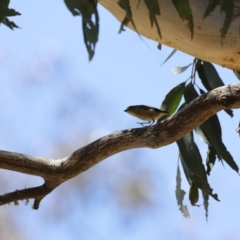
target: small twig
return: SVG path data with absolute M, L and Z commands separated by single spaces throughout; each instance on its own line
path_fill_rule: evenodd
M 42 199 L 52 191 L 54 189 L 50 189 L 45 185 L 47 184 L 43 184 L 42 186 L 31 188 L 21 190 L 17 190 L 13 192 L 4 194 L 0 196 L 0 205 L 10 204 L 12 202 L 16 202 L 20 200 L 23 200 L 34 199 L 33 209 L 37 210 Z

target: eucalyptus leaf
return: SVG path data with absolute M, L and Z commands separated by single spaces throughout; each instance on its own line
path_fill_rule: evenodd
M 204 13 L 204 14 L 203 18 L 207 18 L 205 17 L 209 16 L 210 13 L 213 12 L 217 5 L 220 4 L 220 0 L 210 0 L 206 9 Z
M 181 161 L 186 177 L 190 184 L 190 185 L 195 184 L 196 187 L 199 188 L 207 194 L 212 196 L 215 200 L 219 201 L 217 194 L 213 194 L 213 191 L 208 182 L 206 172 L 203 164 L 202 163 L 202 159 L 198 148 L 194 141 L 193 136 L 193 132 L 190 132 L 183 137 L 177 141 L 177 143 L 180 153 L 180 157 Z
M 221 132 L 221 128 L 217 115 L 214 115 L 208 119 L 201 125 L 199 126 L 204 135 L 211 147 L 215 150 L 217 154 L 219 159 L 224 159 L 227 164 L 234 170 L 238 173 L 239 169 L 236 163 L 231 155 L 227 150 L 223 142 L 222 143 Z M 197 97 L 198 97 L 198 95 L 191 82 L 185 87 L 184 96 L 186 103 L 189 103 Z
M 3 17 L 2 24 L 3 24 L 10 28 L 12 30 L 14 30 L 14 28 L 19 28 L 19 26 L 18 26 L 12 21 L 10 21 L 6 16 L 4 19 Z
M 186 193 L 185 191 L 181 189 L 181 173 L 179 167 L 179 163 L 177 167 L 176 182 L 176 188 L 175 193 L 177 201 L 178 206 L 182 206 L 183 204 L 183 200 Z
M 158 0 L 144 0 L 144 2 L 149 12 L 149 16 L 151 25 L 152 28 L 154 23 L 157 29 L 157 32 L 160 38 L 162 38 L 160 29 L 156 16 L 159 15 L 160 15 L 160 8 Z
M 192 11 L 188 0 L 172 0 L 173 4 L 175 7 L 180 17 L 183 21 L 186 20 L 188 21 L 188 26 L 191 33 L 191 38 L 193 38 L 194 29 L 194 25 Z
M 209 176 L 210 174 L 210 173 L 215 163 L 217 154 L 216 153 L 214 149 L 209 145 L 209 146 L 207 154 L 207 161 L 206 159 L 207 170 L 206 172 Z
M 221 12 L 224 12 L 225 14 L 225 18 L 224 23 L 221 29 L 220 30 L 221 35 L 221 39 L 225 38 L 226 35 L 230 25 L 232 21 L 232 18 L 234 10 L 234 4 L 233 0 L 222 0 L 221 3 Z
M 181 101 L 185 86 L 185 84 L 187 83 L 183 82 L 181 83 L 169 91 L 167 95 L 166 95 L 164 100 L 161 106 L 161 110 L 162 109 L 170 113 L 174 113 L 178 107 L 180 102 Z
M 233 70 L 233 72 L 238 79 L 239 81 L 240 79 L 240 71 L 237 71 Z
M 208 214 L 209 200 L 209 195 L 204 191 L 202 191 L 203 201 L 204 199 L 203 203 L 205 211 L 206 221 L 208 218 Z
M 204 60 L 203 64 L 203 68 L 209 84 L 211 88 L 211 90 L 221 86 L 224 86 L 225 85 L 219 75 L 212 63 L 206 62 Z
M 81 0 L 83 1 L 75 0 L 64 0 L 67 7 L 75 17 L 76 16 L 82 15 L 82 25 L 84 41 L 86 47 L 88 52 L 89 60 L 93 60 L 92 59 L 95 53 L 95 49 L 97 41 L 98 41 L 99 29 L 99 17 L 97 7 L 97 2 L 94 0 Z
M 172 50 L 172 51 L 165 60 L 160 66 L 160 67 L 164 64 L 175 54 L 177 50 L 175 49 Z
M 0 4 L 0 16 L 3 17 L 7 17 L 21 15 L 21 14 L 13 9 L 8 8 L 8 5 L 6 6 L 1 3 Z
M 199 76 L 202 81 L 203 84 L 208 91 L 210 91 L 218 87 L 224 86 L 224 84 L 218 73 L 213 65 L 213 64 L 204 61 L 202 67 L 201 64 L 198 68 L 198 72 Z M 224 110 L 229 116 L 233 117 L 233 111 L 230 109 L 226 109 Z
M 129 22 L 131 22 L 136 32 L 138 33 L 137 29 L 132 17 L 132 13 L 131 9 L 130 2 L 129 0 L 119 0 L 118 3 L 120 7 L 124 10 L 126 15 L 125 16 L 122 22 L 121 23 L 120 29 L 119 32 L 120 34 L 123 30 L 124 32 L 124 26 L 127 26 Z
M 189 199 L 191 203 L 192 206 L 200 206 L 195 204 L 197 203 L 199 199 L 199 195 L 198 188 L 193 182 L 192 184 L 189 191 Z

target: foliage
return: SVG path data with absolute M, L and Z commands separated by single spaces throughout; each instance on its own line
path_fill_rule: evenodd
M 189 194 L 189 199 L 192 205 L 196 207 L 199 197 L 199 189 L 202 193 L 206 217 L 208 217 L 209 196 L 218 201 L 218 195 L 214 193 L 208 182 L 208 176 L 216 162 L 217 157 L 222 163 L 224 162 L 231 167 L 234 171 L 239 172 L 239 168 L 228 150 L 222 140 L 222 134 L 220 122 L 217 115 L 215 114 L 201 125 L 195 129 L 201 140 L 205 142 L 208 146 L 208 150 L 206 156 L 206 171 L 204 166 L 201 154 L 194 140 L 194 132 L 192 131 L 177 141 L 180 159 L 184 173 L 190 185 Z M 180 73 L 192 66 L 192 71 L 190 77 L 170 90 L 163 101 L 161 108 L 172 114 L 177 111 L 181 111 L 181 108 L 186 105 L 199 96 L 220 86 L 224 86 L 224 83 L 218 74 L 213 64 L 195 58 L 192 63 L 186 66 L 174 68 L 174 73 Z M 82 26 L 84 41 L 91 61 L 93 57 L 98 39 L 99 29 L 99 18 L 96 0 L 64 0 L 67 7 L 74 16 L 82 16 Z M 234 4 L 233 0 L 210 0 L 206 8 L 203 18 L 208 17 L 213 10 L 220 4 L 220 11 L 225 13 L 225 20 L 220 30 L 220 34 L 221 40 L 225 37 L 230 26 L 233 15 Z M 187 20 L 192 39 L 194 36 L 194 18 L 189 0 L 171 0 L 179 16 L 183 21 Z M 143 2 L 149 11 L 150 27 L 154 25 L 160 38 L 162 37 L 160 27 L 157 20 L 157 16 L 161 14 L 158 0 L 144 0 Z M 9 8 L 9 0 L 3 0 L 0 5 L 0 22 L 12 29 L 19 27 L 14 23 L 7 18 L 21 14 L 16 11 Z M 118 4 L 125 12 L 125 16 L 121 23 L 119 32 L 124 31 L 124 26 L 127 26 L 130 21 L 137 32 L 137 27 L 134 22 L 131 10 L 131 0 L 119 0 Z M 177 177 L 176 197 L 181 210 L 185 216 L 188 216 L 188 211 L 183 204 L 183 200 L 185 193 L 181 188 L 181 180 L 179 167 L 178 166 Z M 197 74 L 205 90 L 201 89 L 196 82 L 196 76 Z M 233 118 L 233 111 L 227 108 L 226 113 Z M 173 51 L 163 63 L 163 64 L 171 58 L 176 51 Z M 235 71 L 235 74 L 239 79 L 240 73 Z M 178 108 L 183 99 L 183 104 Z M 142 4 L 140 0 L 138 4 Z
M 8 8 L 8 6 L 10 2 L 10 0 L 2 0 L 0 4 L 0 23 L 2 23 L 6 25 L 8 27 L 13 30 L 14 28 L 18 28 L 18 26 L 13 22 L 8 19 L 8 17 L 17 16 L 17 15 L 21 15 L 21 14 L 13 9 Z
M 75 16 L 82 16 L 82 27 L 85 45 L 89 56 L 89 60 L 93 60 L 92 59 L 94 55 L 99 33 L 99 17 L 97 7 L 97 0 L 64 0 L 65 3 L 70 12 Z M 209 16 L 211 12 L 215 9 L 217 5 L 221 5 L 221 12 L 225 12 L 225 20 L 222 27 L 220 28 L 220 32 L 221 40 L 226 36 L 227 32 L 232 20 L 234 12 L 233 13 L 234 5 L 233 0 L 211 0 L 208 4 L 204 13 L 203 18 L 205 18 Z M 195 37 L 194 36 L 194 17 L 192 13 L 191 6 L 188 0 L 172 0 L 173 5 L 176 9 L 179 16 L 183 21 L 187 20 L 189 29 L 191 34 L 191 38 Z M 162 38 L 161 31 L 159 24 L 156 17 L 158 15 L 160 15 L 160 8 L 158 0 L 145 0 L 143 1 L 149 12 L 149 16 L 151 28 L 154 24 L 158 34 L 160 38 Z M 19 27 L 13 22 L 9 21 L 8 16 L 15 16 L 21 14 L 13 10 L 8 8 L 10 0 L 3 0 L 0 5 L 0 22 L 6 25 L 12 29 Z M 126 26 L 131 22 L 136 32 L 137 32 L 137 27 L 134 22 L 132 15 L 131 8 L 131 0 L 119 0 L 118 3 L 120 7 L 124 10 L 126 14 L 123 20 L 122 20 L 119 32 L 120 33 L 124 30 L 124 26 Z M 139 0 L 138 5 L 142 2 Z
M 89 60 L 92 60 L 93 56 L 94 56 L 96 44 L 98 40 L 99 28 L 99 17 L 97 9 L 97 2 L 94 0 L 65 0 L 65 3 L 68 8 L 74 16 L 82 15 L 82 27 L 84 39 L 84 42 L 88 52 L 89 58 Z M 94 20 L 91 19 L 94 18 Z
M 67 6 L 74 16 L 82 14 L 83 22 L 90 26 L 88 29 L 83 23 L 84 40 L 89 56 L 90 61 L 94 54 L 95 46 L 97 42 L 98 38 L 99 28 L 99 22 L 97 8 L 97 4 L 95 0 L 64 0 Z M 233 14 L 234 5 L 233 0 L 211 0 L 206 8 L 203 18 L 205 18 L 215 9 L 217 5 L 221 5 L 221 12 L 225 12 L 225 20 L 222 27 L 221 26 L 220 31 L 221 41 L 226 35 L 229 27 L 232 20 Z M 188 27 L 191 34 L 191 38 L 195 37 L 194 36 L 194 17 L 192 13 L 191 6 L 188 0 L 172 0 L 172 2 L 177 11 L 178 14 L 182 21 L 188 21 Z M 159 24 L 156 17 L 158 15 L 160 15 L 160 8 L 158 0 L 145 0 L 143 1 L 149 12 L 150 25 L 152 28 L 154 24 L 158 34 L 160 38 L 162 38 L 161 31 Z M 124 30 L 124 26 L 126 26 L 131 22 L 136 32 L 137 32 L 137 27 L 134 22 L 132 15 L 131 8 L 131 0 L 119 0 L 118 3 L 120 7 L 124 10 L 126 14 L 123 20 L 122 20 L 119 32 L 120 33 Z M 91 19 L 92 16 L 95 16 L 95 24 Z M 137 5 L 141 4 L 141 0 L 139 0 Z
M 206 171 L 203 162 L 203 161 L 198 148 L 194 140 L 194 132 L 192 131 L 177 141 L 181 163 L 186 177 L 190 185 L 189 194 L 189 200 L 193 206 L 199 206 L 196 204 L 199 198 L 198 190 L 202 191 L 206 216 L 207 219 L 208 215 L 209 195 L 219 202 L 218 194 L 213 194 L 213 190 L 208 183 L 208 176 L 216 162 L 217 157 L 223 164 L 223 161 L 239 174 L 239 168 L 228 150 L 222 140 L 222 132 L 220 122 L 216 113 L 201 125 L 195 129 L 196 133 L 200 138 L 204 142 L 208 145 L 208 150 L 206 156 Z M 222 80 L 216 70 L 213 64 L 198 59 L 194 59 L 192 64 L 190 64 L 184 67 L 176 67 L 173 69 L 178 69 L 178 73 L 182 72 L 192 65 L 192 71 L 190 77 L 184 82 L 173 88 L 166 96 L 165 100 L 164 100 L 161 108 L 168 109 L 173 114 L 180 102 L 183 95 L 185 101 L 178 110 L 179 111 L 186 105 L 188 104 L 200 95 L 205 94 L 205 92 L 224 85 Z M 202 84 L 205 88 L 205 91 L 197 85 L 196 80 L 197 75 L 197 74 Z M 181 196 L 181 183 L 177 182 L 177 188 L 179 193 L 175 196 Z M 226 113 L 231 117 L 233 117 L 233 111 L 227 108 Z M 183 204 L 178 204 L 184 200 L 181 200 L 177 197 L 178 205 L 180 205 L 180 210 L 185 214 L 182 209 Z M 199 93 L 197 92 L 195 88 L 199 89 Z M 180 170 L 178 170 L 178 175 L 180 175 Z M 187 80 L 190 83 L 186 84 Z M 176 73 L 176 70 L 172 71 Z M 234 73 L 238 76 L 236 72 Z

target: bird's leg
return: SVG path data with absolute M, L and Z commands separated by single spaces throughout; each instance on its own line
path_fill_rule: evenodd
M 153 119 L 149 126 L 152 126 L 155 122 L 155 120 Z
M 144 126 L 144 124 L 148 124 L 152 122 L 150 121 L 148 122 L 140 122 L 142 123 L 138 122 L 138 124 L 142 124 L 140 125 Z
M 149 126 L 152 126 L 154 124 L 155 120 L 154 119 L 151 121 L 139 123 L 138 121 L 138 124 L 142 124 L 140 125 L 144 126 L 144 124 L 149 124 Z

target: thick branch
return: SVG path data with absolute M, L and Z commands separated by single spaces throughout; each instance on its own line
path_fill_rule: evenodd
M 45 184 L 39 188 L 26 189 L 5 195 L 0 196 L 0 203 L 5 204 L 14 201 L 32 198 L 35 198 L 35 206 L 37 206 L 42 198 L 63 182 L 79 174 L 107 158 L 115 154 L 129 149 L 146 147 L 151 148 L 158 148 L 173 143 L 198 126 L 210 117 L 222 109 L 235 108 L 240 108 L 240 84 L 235 84 L 218 88 L 197 98 L 176 114 L 153 126 L 118 131 L 99 139 L 88 145 L 75 151 L 73 154 L 65 158 L 56 160 L 45 159 L 40 157 L 33 157 L 22 154 L 13 153 L 4 151 L 0 151 L 0 168 L 43 177 L 45 180 Z
M 192 40 L 189 29 L 189 25 L 187 21 L 182 21 L 171 0 L 158 0 L 161 14 L 156 16 L 158 24 L 161 30 L 162 38 L 159 37 L 156 27 L 151 27 L 148 10 L 143 1 L 135 0 L 131 0 L 130 2 L 133 19 L 139 33 L 146 37 L 163 44 L 182 51 L 205 61 L 212 62 L 231 69 L 240 70 L 239 30 L 239 16 L 240 12 L 239 5 L 239 1 L 234 1 L 235 6 L 234 15 L 227 34 L 221 45 L 220 29 L 221 29 L 225 20 L 225 13 L 221 13 L 219 4 L 216 8 L 207 18 L 203 19 L 204 12 L 210 0 L 189 0 L 190 6 L 192 10 L 194 25 L 194 35 Z M 117 0 L 99 0 L 99 3 L 115 16 L 120 22 L 122 22 L 126 14 L 123 9 L 119 5 Z M 134 29 L 130 22 L 128 25 L 133 31 Z

